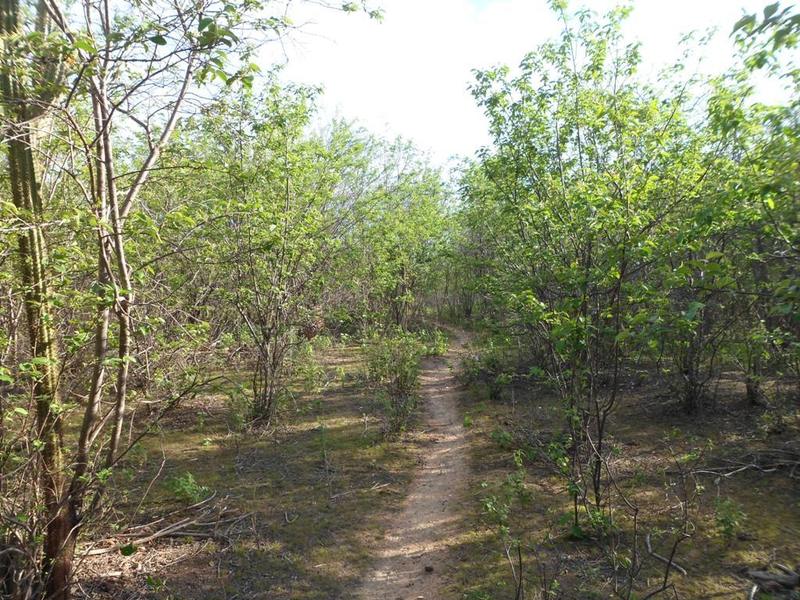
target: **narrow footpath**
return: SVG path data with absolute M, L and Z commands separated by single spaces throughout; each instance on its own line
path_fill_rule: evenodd
M 457 402 L 459 390 L 455 372 L 465 341 L 463 332 L 453 332 L 447 356 L 425 359 L 422 364 L 421 383 L 422 420 L 419 426 L 423 452 L 421 464 L 402 509 L 391 521 L 386 535 L 375 550 L 376 562 L 355 597 L 366 600 L 446 600 L 448 596 L 445 589 L 450 576 L 448 549 L 459 537 L 460 505 L 465 496 L 469 470 L 465 431 Z

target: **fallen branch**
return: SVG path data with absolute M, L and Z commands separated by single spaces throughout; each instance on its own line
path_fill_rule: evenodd
M 130 527 L 128 531 L 132 532 L 133 531 L 143 529 L 147 529 L 157 524 L 162 522 L 175 515 L 200 508 L 209 504 L 216 496 L 216 490 L 209 497 L 201 501 L 187 507 L 184 507 L 170 512 L 155 520 L 145 524 Z
M 688 575 L 688 571 L 672 559 L 669 559 L 653 551 L 651 543 L 650 534 L 648 533 L 645 538 L 646 545 L 648 553 L 653 557 L 679 572 L 684 576 Z
M 778 574 L 767 571 L 749 569 L 745 571 L 745 575 L 756 582 L 758 586 L 769 591 L 779 591 L 780 587 L 786 590 L 792 590 L 800 586 L 800 574 L 790 571 L 785 574 Z
M 120 542 L 108 548 L 96 548 L 85 551 L 82 556 L 93 556 L 105 554 L 112 552 L 121 550 L 121 549 L 134 541 L 139 544 L 143 544 L 169 535 L 175 533 L 181 529 L 190 526 L 196 525 L 196 521 L 186 518 L 172 525 L 166 527 L 152 534 L 140 537 L 134 537 L 126 542 Z
M 144 544 L 161 538 L 172 537 L 188 537 L 222 539 L 227 539 L 227 536 L 218 532 L 220 525 L 226 525 L 228 532 L 238 523 L 254 513 L 247 513 L 240 515 L 230 515 L 230 511 L 224 504 L 220 505 L 213 502 L 217 494 L 213 494 L 207 498 L 188 507 L 173 511 L 146 524 L 134 526 L 105 539 L 100 542 L 114 542 L 111 546 L 100 548 L 90 548 L 82 553 L 82 557 L 101 555 L 121 550 L 132 544 Z M 156 525 L 165 523 L 169 518 L 187 512 L 195 513 L 161 527 L 155 531 L 151 531 Z M 202 528 L 210 528 L 212 531 L 203 531 Z
M 386 483 L 382 484 L 375 484 L 369 488 L 348 490 L 348 491 L 338 493 L 330 496 L 329 499 L 333 500 L 342 497 L 361 492 L 365 492 L 376 491 L 386 488 L 392 484 L 390 483 Z
M 703 474 L 726 478 L 747 470 L 754 470 L 764 473 L 771 473 L 783 469 L 789 469 L 789 478 L 795 478 L 795 473 L 800 465 L 800 452 L 791 446 L 787 448 L 770 448 L 749 453 L 736 460 L 728 460 L 726 466 L 712 466 L 694 470 L 693 474 Z
M 775 567 L 783 573 L 781 574 L 773 573 L 767 570 L 753 569 L 742 569 L 741 574 L 755 582 L 749 592 L 748 596 L 748 600 L 754 600 L 759 591 L 763 591 L 772 594 L 778 594 L 782 597 L 790 597 L 786 594 L 792 594 L 800 585 L 800 574 L 796 571 L 791 569 L 783 564 L 775 563 Z

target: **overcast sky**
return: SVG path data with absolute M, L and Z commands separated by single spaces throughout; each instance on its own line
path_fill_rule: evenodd
M 472 80 L 471 69 L 505 64 L 516 66 L 524 54 L 560 31 L 544 0 L 376 0 L 385 12 L 380 24 L 359 14 L 344 14 L 299 5 L 292 17 L 304 27 L 285 48 L 288 61 L 283 77 L 288 81 L 322 85 L 321 118 L 326 119 L 336 116 L 356 120 L 374 133 L 392 137 L 399 135 L 411 139 L 441 165 L 452 155 L 469 155 L 488 142 L 486 121 L 466 88 Z M 704 69 L 720 71 L 730 63 L 734 48 L 728 34 L 742 13 L 760 11 L 768 0 L 633 0 L 634 11 L 625 28 L 632 38 L 641 40 L 645 71 L 651 73 L 673 62 L 679 55 L 678 43 L 683 33 L 715 27 L 720 31 L 707 51 Z M 593 0 L 573 3 L 569 6 L 587 6 L 601 13 L 619 3 L 609 0 Z

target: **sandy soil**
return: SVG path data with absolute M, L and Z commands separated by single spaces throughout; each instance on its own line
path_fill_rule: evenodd
M 450 578 L 449 546 L 458 538 L 462 502 L 466 491 L 469 470 L 463 421 L 457 406 L 459 388 L 454 369 L 464 343 L 464 335 L 456 333 L 446 357 L 425 359 L 421 376 L 423 411 L 421 430 L 423 449 L 420 467 L 402 509 L 391 521 L 385 537 L 375 548 L 376 563 L 355 596 L 363 600 L 432 600 L 448 598 L 446 586 Z

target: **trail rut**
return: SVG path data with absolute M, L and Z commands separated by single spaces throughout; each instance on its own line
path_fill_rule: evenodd
M 446 587 L 450 575 L 448 548 L 459 535 L 459 506 L 465 495 L 469 470 L 465 432 L 457 404 L 459 386 L 453 371 L 464 344 L 464 335 L 457 332 L 446 357 L 425 359 L 422 366 L 421 385 L 423 412 L 420 436 L 423 449 L 420 467 L 402 509 L 391 521 L 387 534 L 376 549 L 376 563 L 354 597 L 364 600 L 434 600 L 447 598 Z

